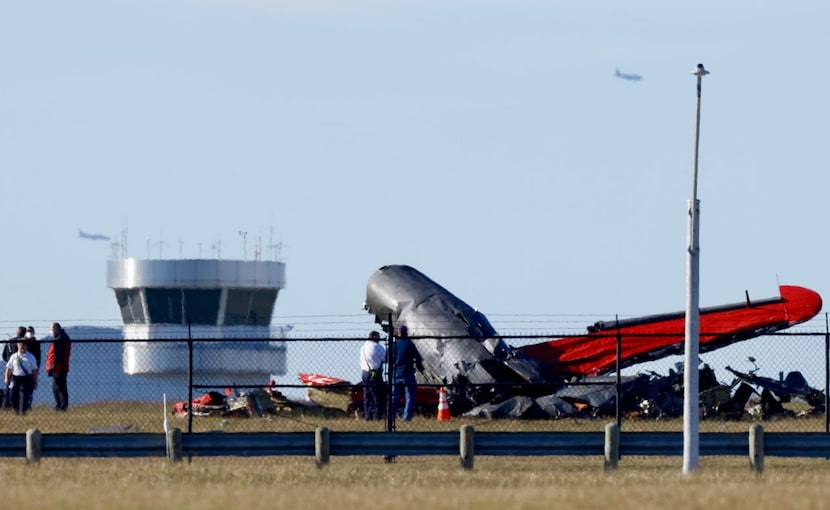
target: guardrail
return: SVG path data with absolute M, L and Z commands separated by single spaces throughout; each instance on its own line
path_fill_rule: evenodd
M 381 456 L 387 458 L 401 456 L 444 455 L 459 456 L 462 468 L 473 468 L 475 455 L 496 456 L 524 456 L 595 455 L 603 458 L 606 469 L 617 468 L 620 456 L 682 456 L 683 432 L 620 432 L 616 424 L 610 423 L 604 432 L 475 432 L 471 425 L 463 425 L 458 432 L 332 432 L 322 426 L 313 432 L 269 433 L 182 433 L 178 428 L 165 433 L 42 434 L 34 428 L 25 434 L 0 434 L 0 457 L 25 457 L 28 462 L 39 462 L 41 457 L 166 457 L 175 463 L 186 457 L 241 456 L 314 456 L 319 466 L 328 464 L 330 456 Z M 761 425 L 753 424 L 748 433 L 701 433 L 699 437 L 700 456 L 749 456 L 751 469 L 763 471 L 763 456 L 830 458 L 830 433 L 764 433 Z

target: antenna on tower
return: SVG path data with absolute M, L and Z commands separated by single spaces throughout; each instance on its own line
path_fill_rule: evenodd
M 122 231 L 122 241 L 121 245 L 122 249 L 122 258 L 126 258 L 127 256 L 127 228 L 125 227 Z
M 273 227 L 270 227 L 269 239 L 269 243 L 267 246 L 266 254 L 269 259 L 273 258 L 273 260 L 278 262 L 281 261 L 281 250 L 284 244 L 280 241 L 276 243 L 273 242 Z
M 260 230 L 257 235 L 257 241 L 255 246 L 254 255 L 254 259 L 255 261 L 259 261 L 261 254 L 262 238 L 261 234 L 261 230 Z
M 242 230 L 238 231 L 239 235 L 242 237 L 243 241 L 243 260 L 247 260 L 247 244 L 246 246 L 248 232 L 246 231 L 240 231 Z
M 159 248 L 159 260 L 163 259 L 163 248 L 165 243 L 164 243 L 163 239 L 161 239 L 157 242 L 153 243 L 152 244 L 153 247 L 158 246 Z M 149 253 L 149 246 L 148 249 L 148 259 L 150 258 Z
M 117 260 L 118 258 L 118 251 L 121 246 L 121 244 L 117 241 L 112 241 L 111 244 L 111 255 L 112 259 Z
M 269 245 L 269 248 L 273 250 L 274 254 L 273 256 L 275 261 L 279 262 L 281 259 L 281 250 L 283 246 L 283 242 L 279 242 L 274 244 Z
M 126 243 L 125 234 L 123 230 L 121 232 L 121 242 L 113 240 L 110 244 L 111 252 L 111 257 L 114 261 L 119 259 L 119 249 L 122 253 L 122 258 L 124 258 L 123 252 L 124 248 L 124 244 Z

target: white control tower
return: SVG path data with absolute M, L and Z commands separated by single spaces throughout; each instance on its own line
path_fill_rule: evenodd
M 123 323 L 123 370 L 127 375 L 187 375 L 188 363 L 187 338 L 194 338 L 193 366 L 195 383 L 212 384 L 219 381 L 238 384 L 267 384 L 270 375 L 284 375 L 286 371 L 286 348 L 284 343 L 272 335 L 271 318 L 279 292 L 285 286 L 285 266 L 283 262 L 258 260 L 250 261 L 205 259 L 157 260 L 126 258 L 108 261 L 108 286 L 114 290 Z

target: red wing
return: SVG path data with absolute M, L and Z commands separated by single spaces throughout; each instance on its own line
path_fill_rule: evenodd
M 685 311 L 624 320 L 600 322 L 590 328 L 586 336 L 560 338 L 519 348 L 525 354 L 549 366 L 556 375 L 566 376 L 603 374 L 614 370 L 616 366 L 617 337 L 621 335 L 621 368 L 682 352 L 685 332 Z M 813 318 L 821 310 L 822 300 L 818 293 L 806 288 L 794 286 L 779 286 L 780 297 L 749 303 L 741 303 L 700 309 L 700 353 L 708 352 L 735 342 L 785 329 Z

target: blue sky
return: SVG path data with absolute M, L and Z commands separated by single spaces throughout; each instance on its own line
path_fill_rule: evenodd
M 126 240 L 130 257 L 207 257 L 221 239 L 221 258 L 243 258 L 241 231 L 247 231 L 248 257 L 258 236 L 264 244 L 281 242 L 289 284 L 278 301 L 275 323 L 304 323 L 310 334 L 362 334 L 373 322 L 360 310 L 368 277 L 381 265 L 402 263 L 414 266 L 489 315 L 498 329 L 508 333 L 516 314 L 582 314 L 606 318 L 681 310 L 685 306 L 687 205 L 692 183 L 695 99 L 694 65 L 702 61 L 712 74 L 704 79 L 700 153 L 701 245 L 701 306 L 776 295 L 778 282 L 806 286 L 830 297 L 824 205 L 830 185 L 826 162 L 828 69 L 827 2 L 655 2 L 415 1 L 49 0 L 42 2 L 7 2 L 0 10 L 0 158 L 4 198 L 0 325 L 9 335 L 19 322 L 46 329 L 47 322 L 119 324 L 118 312 L 104 272 L 110 243 L 78 239 L 77 228 Z M 615 79 L 614 69 L 644 75 L 641 83 Z M 542 331 L 566 328 L 558 318 L 537 324 Z

